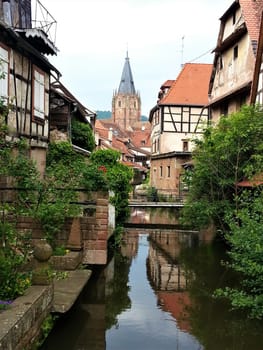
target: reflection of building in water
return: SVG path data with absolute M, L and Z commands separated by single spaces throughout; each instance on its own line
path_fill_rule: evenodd
M 135 208 L 137 207 L 133 208 L 132 209 L 130 217 L 129 222 L 139 224 L 146 224 L 150 223 L 150 215 L 145 209 L 141 208 Z
M 132 258 L 136 256 L 138 252 L 138 238 L 140 233 L 141 232 L 137 230 L 133 230 L 129 229 L 124 233 L 122 239 L 121 252 L 122 256 L 130 258 Z
M 158 304 L 162 310 L 168 312 L 177 320 L 177 324 L 180 329 L 184 331 L 190 331 L 190 324 L 188 318 L 187 306 L 191 305 L 190 304 L 190 299 L 189 295 L 187 291 L 181 292 L 172 293 L 170 292 L 161 292 L 157 291 Z
M 131 210 L 131 214 L 129 219 L 128 222 L 130 223 L 139 224 L 159 224 L 163 225 L 167 224 L 174 225 L 178 225 L 178 217 L 179 213 L 178 209 L 174 208 L 153 208 L 133 207 Z
M 149 248 L 148 263 L 148 270 L 150 279 L 155 289 L 159 291 L 180 291 L 186 289 L 186 281 L 185 272 L 176 260 L 176 259 L 170 257 L 169 252 L 161 251 L 154 242 L 150 242 Z M 169 250 L 176 249 L 176 245 L 169 245 Z
M 153 244 L 157 245 L 157 248 L 163 252 L 167 258 L 173 262 L 179 257 L 181 249 L 184 247 L 190 247 L 194 245 L 198 242 L 198 237 L 197 233 L 193 231 L 165 230 L 156 230 L 151 232 L 150 239 Z
M 164 311 L 169 312 L 177 321 L 178 327 L 183 330 L 188 331 L 190 327 L 187 318 L 186 306 L 190 305 L 190 299 L 187 290 L 187 279 L 186 272 L 180 264 L 179 259 L 181 248 L 187 246 L 192 246 L 198 237 L 194 234 L 190 232 L 182 231 L 181 232 L 169 230 L 165 231 L 153 231 L 150 236 L 149 241 L 149 252 L 147 262 L 147 270 L 148 278 L 158 298 L 158 304 Z

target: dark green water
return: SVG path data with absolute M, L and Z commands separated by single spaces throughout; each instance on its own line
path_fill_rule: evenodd
M 228 305 L 221 300 L 214 299 L 211 294 L 218 287 L 235 283 L 235 278 L 230 272 L 225 270 L 220 261 L 226 258 L 224 245 L 208 236 L 201 236 L 194 232 L 162 229 L 150 230 L 144 229 L 127 229 L 121 250 L 114 255 L 106 268 L 98 268 L 74 307 L 68 314 L 61 318 L 41 349 L 54 350 L 58 349 L 69 350 L 103 350 L 195 350 L 199 349 L 214 350 L 263 350 L 263 323 L 249 320 L 246 316 L 230 311 Z

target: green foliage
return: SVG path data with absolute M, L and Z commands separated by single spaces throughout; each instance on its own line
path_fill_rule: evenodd
M 1 204 L 0 207 L 1 214 L 0 229 L 0 263 L 1 267 L 0 272 L 0 300 L 7 300 L 14 299 L 18 296 L 22 295 L 26 289 L 31 285 L 31 277 L 29 273 L 22 272 L 21 268 L 25 263 L 29 255 L 29 251 L 30 247 L 29 243 L 29 235 L 18 233 L 15 229 L 15 225 L 7 220 L 7 215 L 9 215 L 15 210 L 10 206 Z
M 158 194 L 158 192 L 156 188 L 154 187 L 148 187 L 147 190 L 147 199 L 148 201 L 157 202 L 159 201 Z
M 94 184 L 94 188 L 98 188 L 99 185 L 103 190 L 107 189 L 113 192 L 114 194 L 111 198 L 111 203 L 115 206 L 116 218 L 116 222 L 121 225 L 129 215 L 129 210 L 128 206 L 129 194 L 132 188 L 131 185 L 131 181 L 133 177 L 133 170 L 130 168 L 119 162 L 120 154 L 119 152 L 111 149 L 105 150 L 100 149 L 91 153 L 90 159 L 91 165 L 89 166 L 97 167 L 99 173 L 95 172 L 95 176 L 92 180 L 90 177 L 86 176 L 86 184 L 89 181 L 97 181 L 99 182 Z M 105 181 L 103 185 L 103 180 Z
M 90 163 L 84 168 L 83 169 L 83 181 L 82 183 L 86 190 L 91 191 L 107 191 L 110 189 L 109 188 L 106 177 L 105 170 L 104 168 L 97 165 L 97 164 Z
M 130 211 L 128 205 L 129 198 L 129 194 L 132 188 L 131 185 L 131 181 L 133 176 L 133 172 L 131 168 L 129 168 L 121 163 L 116 163 L 115 167 L 109 167 L 107 174 L 107 180 L 109 184 L 109 189 L 115 194 L 111 198 L 111 202 L 115 207 L 116 218 L 116 222 L 121 225 L 125 221 L 129 215 Z
M 49 144 L 49 145 L 46 162 L 48 167 L 59 162 L 61 162 L 65 165 L 70 165 L 73 159 L 74 161 L 75 157 L 78 157 L 72 148 L 72 146 L 69 142 L 65 141 L 61 141 L 63 142 L 54 142 Z
M 98 165 L 98 166 L 103 165 L 108 167 L 116 165 L 120 157 L 120 152 L 117 151 L 112 149 L 102 150 L 104 149 L 100 149 L 93 152 L 90 157 L 91 162 L 92 162 Z
M 221 117 L 217 126 L 208 128 L 205 132 L 202 140 L 196 140 L 196 147 L 193 154 L 194 164 L 194 169 L 192 176 L 188 177 L 190 188 L 186 209 L 183 210 L 182 221 L 195 226 L 203 226 L 213 220 L 217 226 L 225 227 L 224 217 L 227 212 L 236 208 L 239 188 L 237 184 L 246 177 L 250 177 L 263 170 L 263 141 L 262 137 L 263 131 L 263 114 L 259 108 L 244 106 L 241 111 L 226 117 Z
M 82 168 L 85 167 L 85 163 L 84 158 L 73 151 L 70 143 L 66 142 L 62 142 L 58 143 L 50 143 L 47 158 L 47 165 L 45 178 L 42 182 L 41 192 L 39 194 L 39 199 L 34 211 L 34 215 L 40 222 L 45 233 L 45 237 L 54 249 L 56 236 L 61 229 L 65 221 L 66 217 L 71 217 L 79 215 L 80 209 L 78 206 L 73 204 L 77 198 L 77 191 L 74 190 L 79 187 L 82 182 Z
M 73 119 L 72 122 L 72 143 L 75 145 L 85 149 L 89 151 L 93 151 L 95 147 L 95 140 L 93 132 L 89 124 L 87 122 L 86 124 L 75 119 Z
M 63 256 L 67 254 L 67 249 L 63 246 L 56 246 L 53 250 L 53 255 L 58 256 Z
M 234 309 L 245 309 L 252 318 L 263 318 L 263 218 L 262 214 L 263 210 L 263 195 L 261 191 L 256 191 L 253 195 L 248 192 L 243 193 L 239 198 L 240 204 L 240 209 L 233 214 L 228 216 L 227 220 L 230 230 L 226 237 L 231 247 L 229 254 L 231 259 L 228 266 L 238 273 L 239 273 L 241 282 L 239 287 L 233 288 L 228 288 L 217 290 L 216 295 L 230 299 L 231 304 Z
M 36 350 L 40 348 L 41 347 L 51 331 L 55 325 L 56 322 L 59 317 L 59 316 L 51 314 L 44 319 L 44 320 L 41 326 L 40 334 L 38 339 L 35 344 L 32 345 L 32 350 Z

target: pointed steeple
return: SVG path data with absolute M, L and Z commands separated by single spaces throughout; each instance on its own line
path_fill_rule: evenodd
M 121 80 L 118 91 L 118 94 L 136 94 L 133 78 L 131 69 L 128 54 L 128 50 L 126 55 L 125 62 L 122 73 Z

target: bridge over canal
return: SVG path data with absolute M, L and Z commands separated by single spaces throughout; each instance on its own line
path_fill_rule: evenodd
M 184 207 L 184 203 L 183 201 L 173 202 L 152 202 L 138 201 L 130 200 L 129 203 L 129 207 L 149 207 L 161 208 L 159 207 L 168 208 L 180 208 Z

